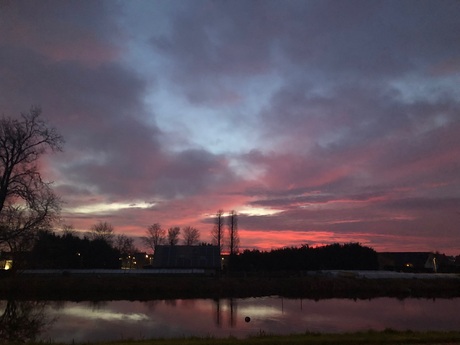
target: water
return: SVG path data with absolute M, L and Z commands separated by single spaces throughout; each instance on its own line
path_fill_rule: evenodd
M 111 340 L 183 337 L 192 336 L 237 337 L 242 338 L 250 335 L 263 334 L 286 334 L 307 332 L 347 332 L 365 330 L 382 330 L 389 328 L 400 330 L 429 331 L 444 331 L 457 330 L 460 323 L 460 298 L 450 299 L 409 299 L 379 298 L 368 300 L 332 299 L 315 301 L 272 297 L 258 298 L 210 300 L 212 299 L 139 301 L 79 302 L 0 302 L 0 311 L 3 315 L 0 327 L 0 336 L 4 338 L 8 337 L 8 325 L 16 325 L 15 334 L 9 334 L 15 339 L 19 339 L 20 335 L 15 318 L 20 321 L 26 338 L 33 338 L 33 334 L 39 340 L 70 343 Z M 249 322 L 244 321 L 246 317 L 250 318 Z

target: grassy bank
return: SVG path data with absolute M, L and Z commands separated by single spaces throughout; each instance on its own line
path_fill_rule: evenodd
M 122 341 L 98 343 L 93 343 L 99 345 L 150 345 L 148 344 L 168 345 L 244 345 L 307 344 L 317 345 L 342 344 L 400 344 L 460 344 L 460 332 L 400 332 L 388 330 L 381 332 L 373 332 L 375 331 L 353 333 L 337 334 L 321 334 L 311 333 L 295 335 L 279 336 L 256 336 L 243 339 L 229 338 L 218 339 L 216 338 L 195 338 L 173 339 L 162 339 L 135 341 Z
M 387 296 L 401 298 L 408 297 L 443 298 L 460 297 L 460 279 L 366 279 L 351 277 L 305 276 L 271 275 L 210 277 L 198 276 L 140 276 L 71 274 L 67 275 L 19 275 L 2 278 L 0 282 L 0 299 L 12 298 L 30 300 L 150 300 L 157 299 L 251 297 L 277 295 L 286 297 L 319 299 L 324 298 L 370 298 Z

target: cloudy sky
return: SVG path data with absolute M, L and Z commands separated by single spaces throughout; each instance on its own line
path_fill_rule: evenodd
M 213 214 L 219 209 L 238 211 L 241 247 L 266 249 L 304 244 L 321 245 L 336 242 L 359 242 L 379 250 L 431 250 L 460 255 L 460 1 L 356 1 L 232 0 L 42 1 L 0 0 L 0 112 L 13 117 L 35 105 L 41 106 L 45 118 L 66 138 L 65 152 L 47 156 L 42 165 L 43 173 L 64 201 L 63 222 L 83 231 L 100 220 L 112 223 L 116 232 L 141 237 L 148 225 L 158 222 L 164 227 L 196 225 L 203 241 L 210 241 Z

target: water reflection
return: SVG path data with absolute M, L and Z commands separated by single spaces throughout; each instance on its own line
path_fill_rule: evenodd
M 0 302 L 0 310 L 4 312 L 0 315 L 0 342 L 14 342 L 19 343 L 36 340 L 39 335 L 44 331 L 45 327 L 51 324 L 52 320 L 46 317 L 45 314 L 46 302 L 20 301 L 9 300 Z
M 40 340 L 69 343 L 112 340 L 183 337 L 191 336 L 240 337 L 262 333 L 287 334 L 309 331 L 320 332 L 348 332 L 371 329 L 380 330 L 387 328 L 402 330 L 435 330 L 442 331 L 457 330 L 460 319 L 460 298 L 448 300 L 407 299 L 403 300 L 388 298 L 380 298 L 368 300 L 331 299 L 317 301 L 266 297 L 264 298 L 234 299 L 161 300 L 142 302 L 138 301 L 82 302 L 0 302 L 3 312 L 0 322 L 0 339 L 29 340 Z M 245 317 L 249 317 L 251 322 L 245 322 Z
M 213 299 L 214 305 L 214 310 L 215 310 L 214 314 L 215 318 L 214 318 L 216 326 L 220 328 L 223 321 L 224 320 L 223 315 L 225 313 L 228 321 L 228 325 L 232 328 L 236 326 L 237 314 L 237 299 L 230 298 L 230 299 Z

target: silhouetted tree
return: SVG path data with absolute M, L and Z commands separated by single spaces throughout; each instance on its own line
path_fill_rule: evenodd
M 51 189 L 50 184 L 43 181 L 38 168 L 38 162 L 42 155 L 50 151 L 62 151 L 63 138 L 57 131 L 40 118 L 41 109 L 34 107 L 27 113 L 21 114 L 21 119 L 14 119 L 7 117 L 0 118 L 0 247 L 8 247 L 11 252 L 23 250 L 30 242 L 37 230 L 49 226 L 55 220 L 60 209 L 60 202 Z
M 142 237 L 142 242 L 149 248 L 154 252 L 157 245 L 159 245 L 163 244 L 166 238 L 166 230 L 162 229 L 160 224 L 158 223 L 154 223 L 148 227 L 146 231 L 147 235 L 147 236 Z
M 21 114 L 22 119 L 20 120 L 4 117 L 0 121 L 0 213 L 7 202 L 15 203 L 15 199 L 24 200 L 29 206 L 40 200 L 41 189 L 49 185 L 42 181 L 37 165 L 38 159 L 49 150 L 56 151 L 62 150 L 63 139 L 54 128 L 49 128 L 46 122 L 40 118 L 41 108 L 32 108 L 29 113 L 25 113 Z
M 180 228 L 181 227 L 172 227 L 168 229 L 167 236 L 167 240 L 168 244 L 172 246 L 175 245 L 179 242 Z
M 232 263 L 232 270 L 249 271 L 293 271 L 310 270 L 333 269 L 368 270 L 373 270 L 378 269 L 377 253 L 371 248 L 363 246 L 358 243 L 336 244 L 314 248 L 304 245 L 299 248 L 289 247 L 271 250 L 270 252 L 263 252 L 256 250 L 246 250 L 239 255 L 234 257 Z
M 82 257 L 83 267 L 90 268 L 98 268 L 113 269 L 120 268 L 121 264 L 119 260 L 119 252 L 115 249 L 103 239 L 95 239 L 88 244 L 87 251 L 82 253 Z
M 64 234 L 62 237 L 50 231 L 40 231 L 31 253 L 31 258 L 30 262 L 31 268 L 51 268 L 55 269 L 60 268 L 80 268 L 80 256 L 84 250 L 80 244 L 82 240 L 70 234 Z
M 28 268 L 53 269 L 67 269 L 90 268 L 119 268 L 120 264 L 119 257 L 120 253 L 109 245 L 105 240 L 101 239 L 90 240 L 86 237 L 82 239 L 69 233 L 61 236 L 49 231 L 40 231 L 31 252 Z
M 238 222 L 237 215 L 236 211 L 232 210 L 229 215 L 228 219 L 229 235 L 229 251 L 230 255 L 235 255 L 238 253 L 239 249 L 239 243 L 238 226 Z
M 198 245 L 199 243 L 200 235 L 199 230 L 190 226 L 188 226 L 183 229 L 183 240 L 185 245 Z
M 105 222 L 98 222 L 100 223 L 95 224 L 91 227 L 90 238 L 93 240 L 101 240 L 106 242 L 112 247 L 115 234 L 114 236 L 114 230 L 113 226 L 109 223 Z
M 131 255 L 138 251 L 134 244 L 134 239 L 123 234 L 120 234 L 116 236 L 115 241 L 115 249 L 119 251 L 120 255 L 121 254 Z
M 224 228 L 224 221 L 223 210 L 218 210 L 215 217 L 215 223 L 214 227 L 212 231 L 212 236 L 213 244 L 217 245 L 219 248 L 221 252 L 223 248 Z
M 62 231 L 64 234 L 68 234 L 75 235 L 75 229 L 73 225 L 71 224 L 63 224 L 62 227 Z

